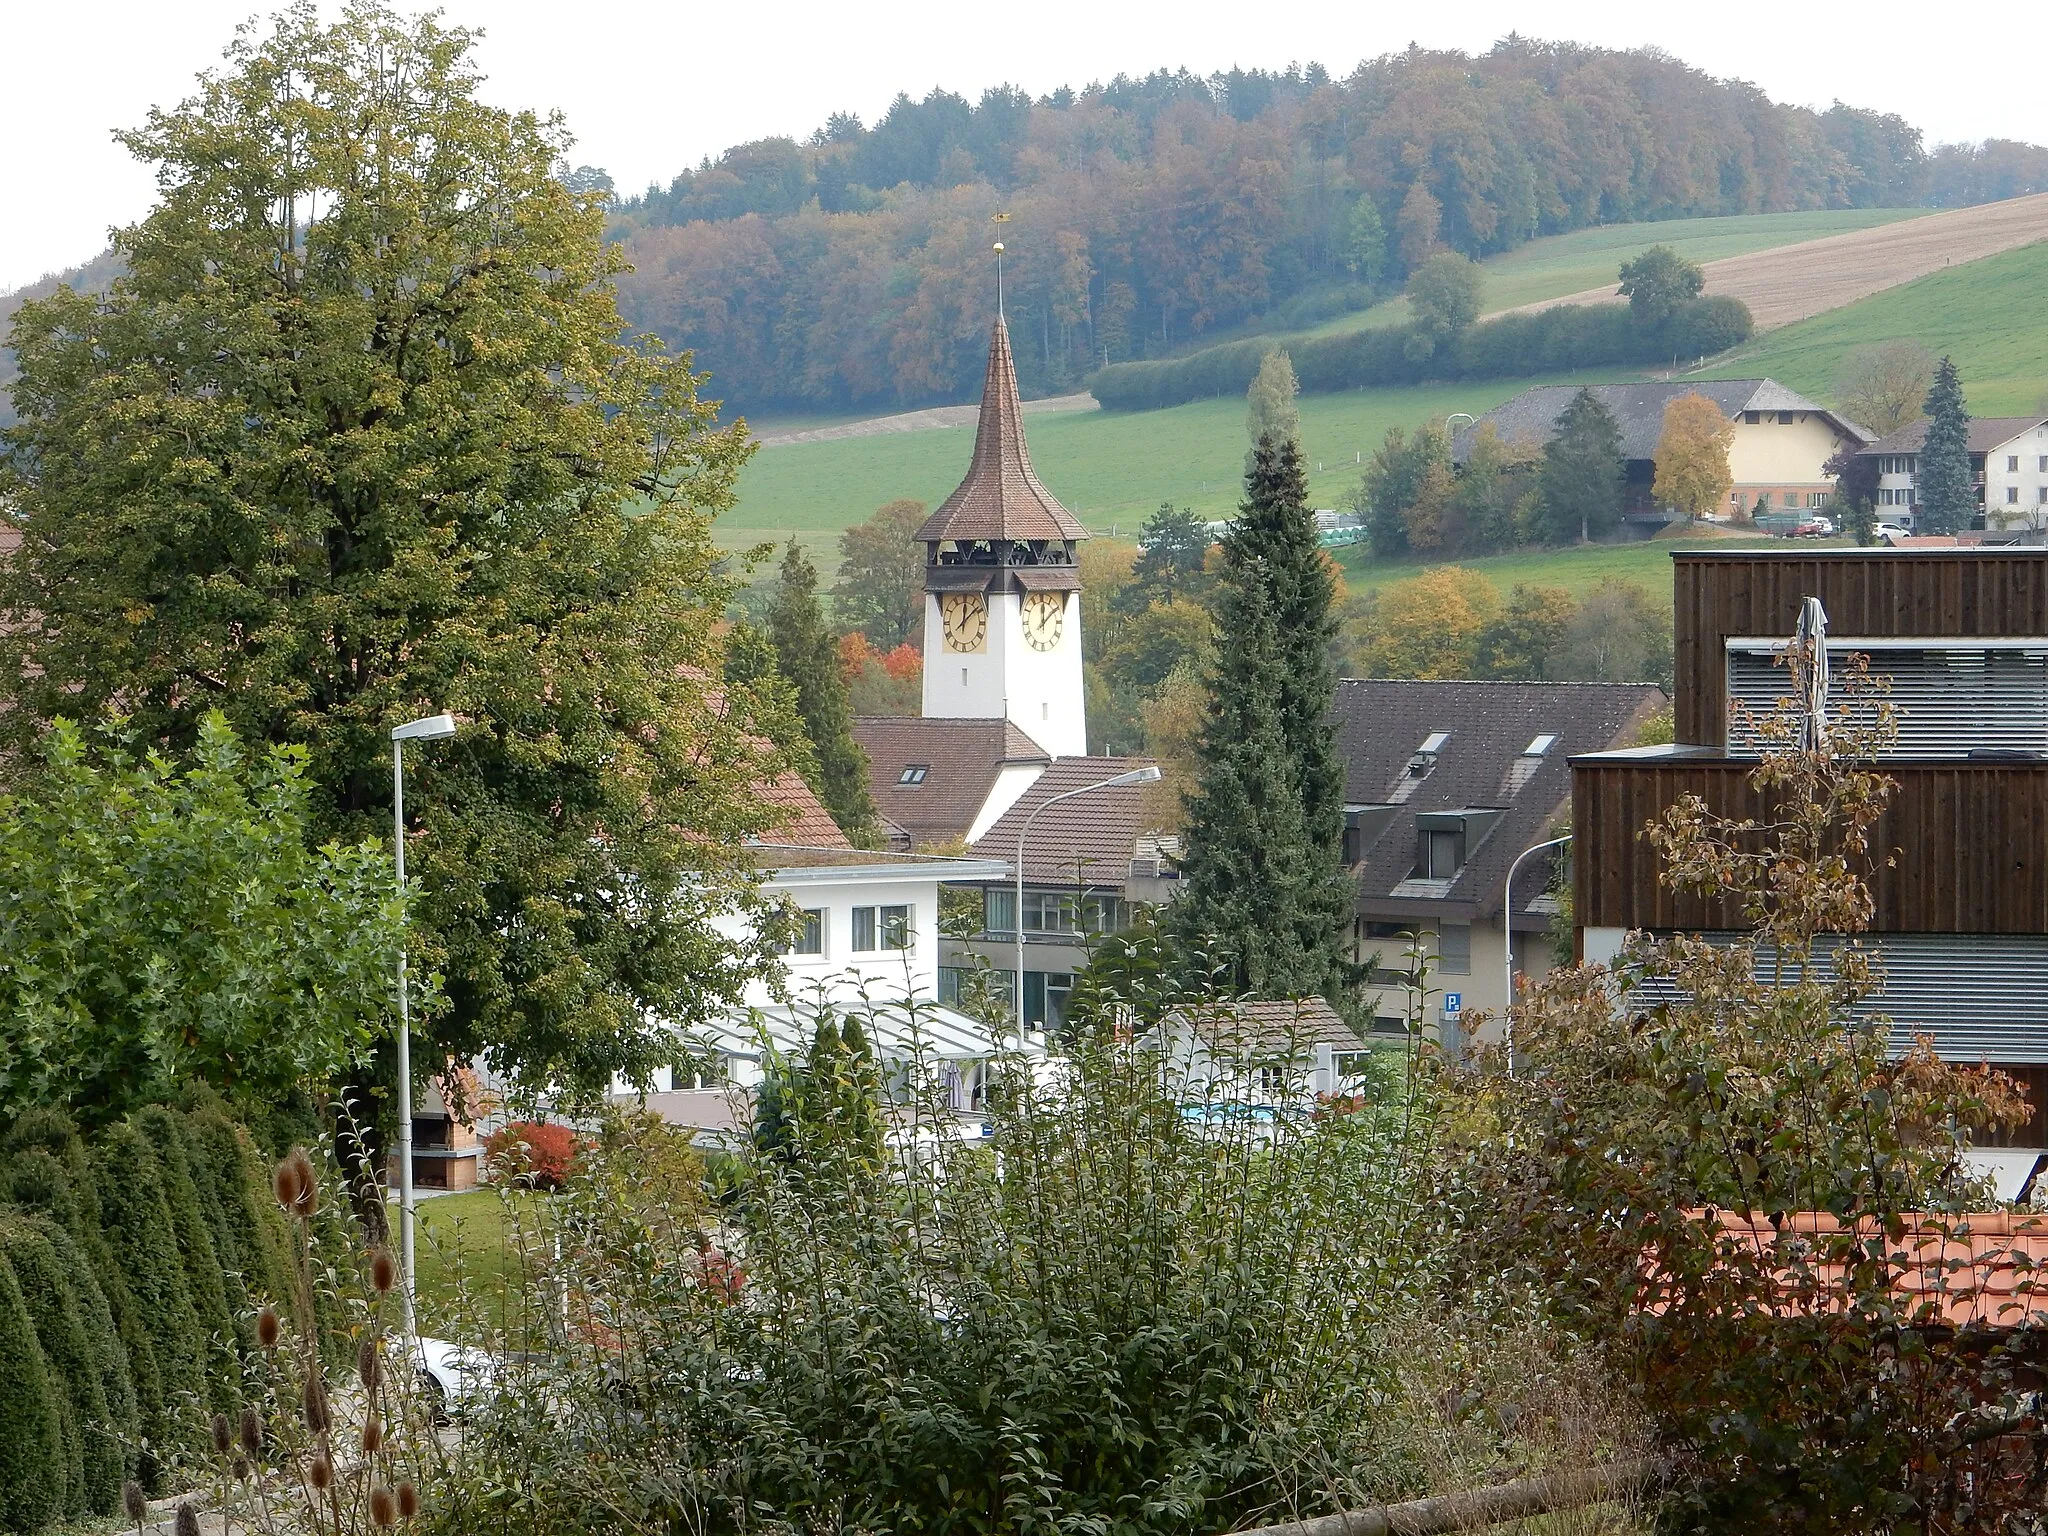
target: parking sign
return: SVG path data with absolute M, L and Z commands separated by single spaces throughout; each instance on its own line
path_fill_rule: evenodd
M 1456 1015 L 1462 1013 L 1462 994 L 1457 992 L 1448 992 L 1444 994 L 1443 1012 L 1448 1015 Z

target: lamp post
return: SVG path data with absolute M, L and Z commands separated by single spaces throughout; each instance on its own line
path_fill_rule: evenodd
M 402 936 L 397 965 L 397 992 L 401 1025 L 397 1036 L 398 1150 L 400 1191 L 401 1267 L 405 1326 L 409 1337 L 415 1333 L 414 1319 L 415 1263 L 413 1161 L 413 1114 L 410 1065 L 408 980 L 405 947 Z M 397 889 L 402 902 L 406 887 L 403 781 L 403 749 L 405 741 L 446 739 L 456 733 L 456 723 L 452 715 L 444 713 L 404 723 L 392 729 L 394 788 L 394 848 Z
M 1026 838 L 1032 823 L 1042 812 L 1059 803 L 1093 791 L 1160 781 L 1162 774 L 1157 765 L 1147 765 L 1049 797 L 1027 814 L 1018 834 L 1014 889 L 1014 909 L 1016 962 L 1013 1000 L 1020 1039 L 1026 1028 L 1024 991 L 1025 932 L 1023 922 L 1024 855 Z
M 1503 915 L 1505 970 L 1505 984 L 1503 1018 L 1509 1076 L 1514 1076 L 1514 1035 L 1512 1013 L 1514 1001 L 1514 971 L 1512 953 L 1513 883 L 1521 862 L 1532 855 L 1571 842 L 1571 833 L 1525 848 L 1511 863 L 1503 898 Z

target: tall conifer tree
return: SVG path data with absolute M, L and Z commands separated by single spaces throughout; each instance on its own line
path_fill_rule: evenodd
M 1343 781 L 1330 714 L 1335 683 L 1328 657 L 1333 584 L 1317 542 L 1299 453 L 1293 442 L 1264 438 L 1256 449 L 1239 518 L 1223 541 L 1225 568 L 1216 598 L 1217 629 L 1231 640 L 1219 648 L 1210 681 L 1209 715 L 1199 747 L 1199 787 L 1188 800 L 1183 894 L 1172 910 L 1182 940 L 1205 948 L 1237 989 L 1270 996 L 1340 993 L 1349 970 L 1344 941 L 1353 898 L 1341 865 Z
M 1622 513 L 1625 470 L 1619 426 L 1610 410 L 1588 389 L 1581 389 L 1559 416 L 1554 434 L 1545 447 L 1538 480 L 1543 527 L 1550 542 L 1563 543 L 1608 532 L 1618 525 Z
M 868 758 L 852 735 L 852 716 L 838 650 L 824 619 L 816 594 L 817 572 L 793 537 L 782 560 L 779 583 L 771 609 L 769 629 L 779 670 L 795 690 L 798 710 L 814 752 L 812 786 L 832 817 L 853 842 L 870 845 L 879 840 L 879 817 L 870 792 Z
M 1978 510 L 1967 440 L 1968 419 L 1960 377 L 1951 359 L 1942 358 L 1924 405 L 1928 423 L 1919 457 L 1917 531 L 1935 534 L 1952 534 L 1970 527 Z

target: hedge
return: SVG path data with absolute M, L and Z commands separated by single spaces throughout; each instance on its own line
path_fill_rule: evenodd
M 61 1414 L 29 1312 L 10 1262 L 0 1257 L 0 1531 L 31 1531 L 59 1517 L 65 1510 L 66 1481 Z
M 64 1513 L 72 1518 L 113 1513 L 127 1469 L 125 1450 L 134 1426 L 120 1423 L 108 1403 L 106 1370 L 111 1338 L 93 1338 L 95 1328 L 112 1329 L 103 1302 L 97 1312 L 82 1302 L 79 1280 L 91 1281 L 66 1265 L 66 1258 L 77 1259 L 75 1247 L 67 1255 L 52 1241 L 58 1230 L 37 1218 L 0 1216 L 0 1259 L 11 1265 L 44 1357 L 60 1414 L 65 1482 Z
M 210 1409 L 232 1415 L 240 1408 L 240 1362 L 237 1351 L 235 1316 L 228 1301 L 228 1283 L 194 1174 L 188 1130 L 184 1117 L 164 1106 L 150 1106 L 135 1115 L 135 1125 L 155 1154 L 203 1353 L 202 1358 Z
M 1158 409 L 1199 399 L 1244 394 L 1266 353 L 1277 347 L 1287 350 L 1303 391 L 1324 392 L 1366 387 L 1401 387 L 1434 380 L 1527 377 L 1607 366 L 1644 365 L 1716 354 L 1749 338 L 1754 326 L 1746 306 L 1738 299 L 1719 296 L 1691 300 L 1659 328 L 1639 327 L 1628 304 L 1562 305 L 1529 314 L 1507 314 L 1471 326 L 1444 348 L 1421 346 L 1418 331 L 1410 326 L 1358 330 L 1337 335 L 1260 337 L 1207 348 L 1178 359 L 1112 364 L 1093 375 L 1088 386 L 1105 409 Z

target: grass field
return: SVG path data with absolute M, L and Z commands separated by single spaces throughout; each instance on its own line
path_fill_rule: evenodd
M 1129 533 L 1164 499 L 1219 518 L 1235 508 L 1245 446 L 1243 401 L 1233 397 L 1145 413 L 1073 412 L 1032 416 L 1026 423 L 1033 461 L 1048 487 L 1096 533 Z M 963 476 L 974 441 L 971 427 L 762 448 L 741 475 L 739 506 L 717 522 L 718 541 L 727 549 L 797 535 L 824 569 L 835 565 L 837 534 L 892 497 L 909 497 L 935 506 Z M 1304 396 L 1299 403 L 1313 499 L 1318 506 L 1336 506 L 1358 481 L 1360 455 L 1369 457 L 1390 425 L 1412 427 L 1434 415 L 1463 411 L 1478 414 L 1541 380 L 1515 380 Z
M 1954 359 L 1962 375 L 1968 406 L 1974 416 L 2015 415 L 2043 407 L 2048 388 L 2048 256 L 2047 241 L 1938 272 L 1856 303 L 1770 333 L 1718 362 L 1708 372 L 1721 377 L 1767 375 L 1806 394 L 1830 398 L 1844 359 L 1858 347 L 1898 338 L 1917 340 Z
M 493 1315 L 516 1295 L 519 1267 L 514 1245 L 518 1235 L 517 1212 L 521 1203 L 545 1197 L 530 1195 L 503 1195 L 492 1188 L 425 1199 L 419 1202 L 416 1233 L 417 1301 L 423 1333 L 446 1337 L 452 1332 L 458 1305 L 466 1293 L 468 1307 L 484 1307 Z
M 1697 548 L 1785 547 L 1782 540 L 1760 537 L 1742 538 L 1689 536 L 1580 548 L 1530 550 L 1450 562 L 1492 580 L 1505 599 L 1516 584 L 1557 586 L 1579 597 L 1611 578 L 1643 587 L 1661 607 L 1672 603 L 1671 555 L 1675 550 Z M 1442 562 L 1375 561 L 1361 547 L 1338 552 L 1348 591 L 1356 595 L 1413 576 Z M 1823 547 L 1847 540 L 1802 541 L 1801 547 Z

